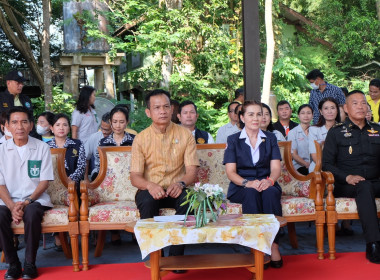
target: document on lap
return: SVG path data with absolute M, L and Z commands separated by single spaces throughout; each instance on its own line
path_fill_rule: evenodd
M 185 217 L 185 215 L 171 215 L 167 216 L 154 216 L 154 221 L 157 222 L 171 222 L 184 221 Z

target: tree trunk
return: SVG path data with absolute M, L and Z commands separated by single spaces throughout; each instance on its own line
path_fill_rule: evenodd
M 265 19 L 266 35 L 267 47 L 266 62 L 264 75 L 263 88 L 262 97 L 261 99 L 263 103 L 269 104 L 269 99 L 271 87 L 272 70 L 273 66 L 274 56 L 274 52 L 275 44 L 273 31 L 272 14 L 272 0 L 265 0 Z
M 15 49 L 21 53 L 31 71 L 37 80 L 40 86 L 43 87 L 43 79 L 42 72 L 33 54 L 31 47 L 27 38 L 22 28 L 16 18 L 7 0 L 2 0 L 3 4 L 0 10 L 0 26 L 11 44 L 13 45 Z
M 162 80 L 160 84 L 161 88 L 169 89 L 170 79 L 172 74 L 173 68 L 173 56 L 168 49 L 167 51 L 166 49 L 166 55 L 164 52 L 162 55 L 162 61 L 161 68 Z M 169 10 L 178 9 L 182 9 L 183 0 L 165 0 L 165 4 L 167 9 Z M 164 0 L 160 0 L 158 5 L 162 6 Z
M 51 73 L 50 50 L 50 28 L 51 8 L 51 4 L 50 0 L 43 0 L 43 27 L 42 50 L 42 55 L 43 71 L 44 83 L 43 83 L 45 99 L 45 108 L 48 112 L 50 110 L 50 106 L 53 102 L 52 93 L 52 77 Z
M 380 22 L 380 0 L 377 0 L 376 2 L 377 14 L 378 19 Z

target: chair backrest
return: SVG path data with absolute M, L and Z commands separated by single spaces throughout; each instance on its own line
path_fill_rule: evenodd
M 228 178 L 225 170 L 225 166 L 223 165 L 224 153 L 227 144 L 198 144 L 197 147 L 197 152 L 199 159 L 199 167 L 197 177 L 197 182 L 205 183 L 218 184 L 223 188 L 225 194 L 227 194 L 228 188 L 230 182 Z
M 314 142 L 316 149 L 316 155 L 317 161 L 315 162 L 315 166 L 314 171 L 316 171 L 320 172 L 322 169 L 322 152 L 324 144 L 324 141 L 321 141 L 320 143 L 316 140 L 314 140 Z
M 133 187 L 130 180 L 131 146 L 127 146 L 125 147 L 98 147 L 100 159 L 100 171 L 98 177 L 89 186 L 99 186 L 94 190 L 98 196 L 99 202 L 112 201 L 134 201 L 137 190 L 137 188 Z
M 55 205 L 68 205 L 68 178 L 66 174 L 65 165 L 65 155 L 66 149 L 62 148 L 51 149 L 51 153 L 53 169 L 54 173 L 54 181 L 50 181 L 47 191 L 51 199 L 51 202 Z
M 305 176 L 300 174 L 295 170 L 292 162 L 291 149 L 291 141 L 286 141 L 282 142 L 278 142 L 282 158 L 281 165 L 281 173 L 280 177 L 277 181 L 282 189 L 282 195 L 287 196 L 306 197 L 310 197 L 311 191 L 311 175 Z

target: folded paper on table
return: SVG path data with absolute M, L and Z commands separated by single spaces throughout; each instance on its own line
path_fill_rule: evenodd
M 154 216 L 154 221 L 157 222 L 172 222 L 183 221 L 185 219 L 185 215 L 171 215 L 167 216 Z
M 209 243 L 218 243 L 237 244 L 261 251 L 267 254 L 271 254 L 271 246 L 280 227 L 280 224 L 274 215 L 268 214 L 245 214 L 234 219 L 220 219 L 216 222 L 210 223 L 203 227 L 199 228 L 194 228 L 194 222 L 188 223 L 184 227 L 184 222 L 164 222 L 158 223 L 151 219 L 144 219 L 137 221 L 134 230 L 142 255 L 143 260 L 150 253 L 171 245 Z

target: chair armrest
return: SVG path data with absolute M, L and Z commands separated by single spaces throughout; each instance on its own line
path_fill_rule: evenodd
M 90 183 L 90 182 L 86 180 L 82 180 L 80 184 L 81 201 L 80 212 L 80 221 L 87 221 L 88 219 L 89 210 L 88 207 L 88 187 Z
M 316 172 L 312 172 L 314 175 L 314 179 L 312 179 L 312 181 L 314 180 L 315 186 L 316 188 L 315 203 L 316 210 L 321 211 L 323 211 L 323 199 L 324 187 L 321 173 L 317 171 Z
M 335 198 L 333 194 L 334 186 L 334 181 L 335 183 L 334 177 L 332 173 L 328 171 L 322 171 L 322 175 L 324 183 L 327 184 L 327 192 L 328 190 L 326 201 L 326 209 L 329 211 L 335 211 Z
M 76 182 L 70 179 L 68 181 L 68 188 L 69 208 L 69 212 L 68 210 L 69 220 L 71 222 L 77 222 L 78 220 L 78 199 L 76 189 Z

